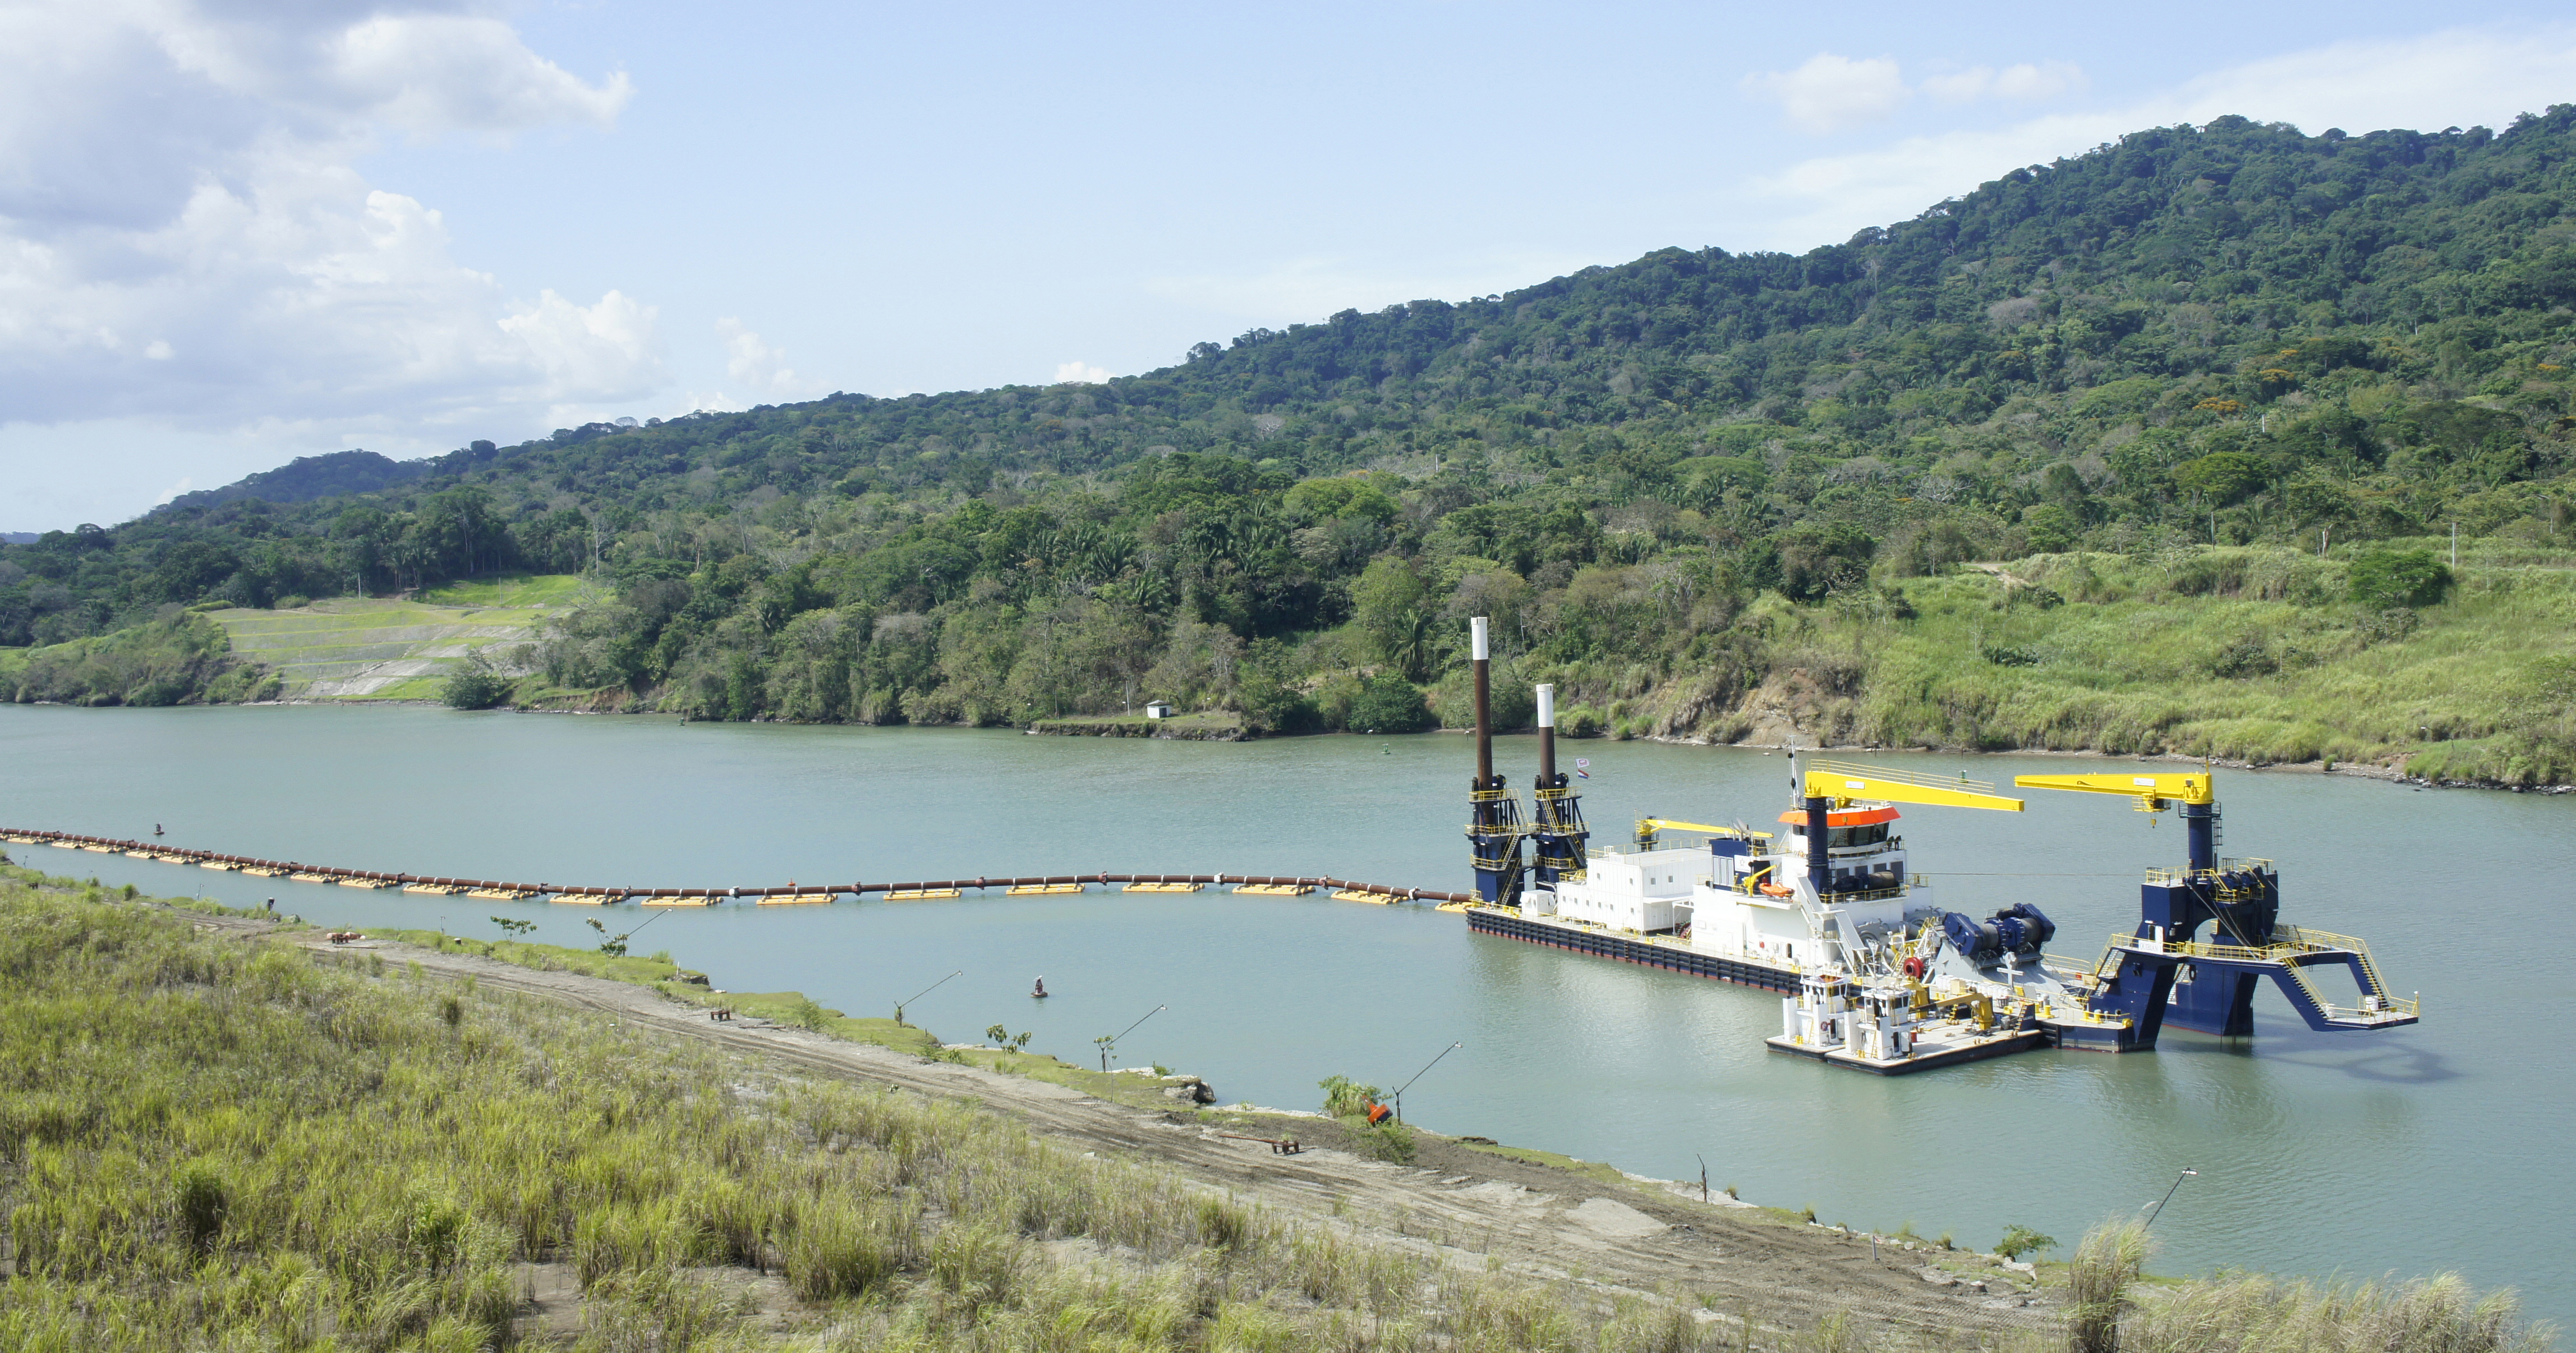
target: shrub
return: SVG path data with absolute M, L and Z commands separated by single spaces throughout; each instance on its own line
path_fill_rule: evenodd
M 1415 733 L 1435 727 L 1435 721 L 1419 689 L 1394 673 L 1382 673 L 1363 682 L 1349 709 L 1346 726 L 1352 731 L 1371 733 Z
M 201 1157 L 187 1160 L 175 1171 L 173 1180 L 177 1214 L 177 1233 L 191 1250 L 201 1253 L 210 1250 L 220 1233 L 229 1210 L 228 1192 L 220 1174 L 211 1162 Z
M 500 704 L 513 693 L 515 683 L 495 669 L 484 655 L 478 650 L 467 655 L 449 676 L 442 689 L 442 701 L 453 708 L 464 710 L 488 709 Z
M 1324 724 L 1324 716 L 1316 701 L 1266 671 L 1257 668 L 1244 671 L 1237 687 L 1237 705 L 1247 725 L 1256 731 L 1278 733 L 1305 733 L 1319 730 Z
M 1359 1130 L 1353 1134 L 1352 1146 L 1356 1153 L 1368 1159 L 1398 1164 L 1408 1164 L 1414 1159 L 1417 1149 L 1417 1141 L 1411 1129 L 1389 1120 L 1374 1127 Z
M 2430 550 L 2391 551 L 2375 550 L 2356 555 L 2350 567 L 2351 598 L 2367 610 L 2376 612 L 2405 607 L 2420 607 L 2438 603 L 2453 583 L 2452 575 Z
M 2066 507 L 2051 503 L 2035 505 L 2023 511 L 2022 522 L 2030 550 L 2035 553 L 2051 554 L 2064 552 L 2074 544 L 2082 531 L 2082 520 Z
M 1384 1093 L 1379 1087 L 1357 1083 L 1347 1077 L 1336 1074 L 1328 1076 L 1318 1083 L 1325 1092 L 1323 1108 L 1327 1116 L 1337 1117 L 1364 1114 L 1370 1104 L 1376 1102 Z
M 2042 1253 L 2059 1243 L 2053 1238 L 2021 1224 L 2010 1225 L 2004 1236 L 1996 1245 L 1995 1253 L 2009 1260 L 2019 1260 L 2023 1254 Z

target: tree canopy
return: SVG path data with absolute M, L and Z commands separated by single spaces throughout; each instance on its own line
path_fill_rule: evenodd
M 618 599 L 569 620 L 545 647 L 551 682 L 618 686 L 706 716 L 997 721 L 1132 703 L 1138 691 L 1334 722 L 1383 670 L 1439 694 L 1467 614 L 1493 614 L 1506 653 L 1541 663 L 1627 662 L 1721 676 L 1744 666 L 1734 620 L 1762 592 L 1812 607 L 1962 564 L 2080 548 L 2133 554 L 2183 543 L 2347 548 L 2444 532 L 2555 541 L 2576 483 L 2576 107 L 2558 106 L 2502 129 L 2314 135 L 2239 118 L 2137 132 L 2075 158 L 2014 171 L 1916 216 L 1801 255 L 1677 248 L 1458 303 L 1426 300 L 1196 344 L 1176 366 L 1101 383 L 874 398 L 856 395 L 626 426 L 594 424 L 506 448 L 485 441 L 409 467 L 322 457 L 105 529 L 89 525 L 0 549 L 0 644 L 53 643 L 137 623 L 164 606 L 394 590 L 505 568 L 598 572 Z

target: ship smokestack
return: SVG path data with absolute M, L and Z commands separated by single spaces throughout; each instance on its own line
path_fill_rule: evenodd
M 1474 788 L 1481 790 L 1493 787 L 1490 709 L 1488 617 L 1479 616 L 1471 619 L 1472 669 L 1477 767 Z
M 1539 684 L 1535 687 L 1536 697 L 1536 722 L 1540 740 L 1539 775 L 1538 785 L 1542 788 L 1554 787 L 1556 774 L 1554 740 L 1555 732 L 1555 712 L 1554 689 L 1553 684 Z
M 1505 906 L 1517 905 L 1522 884 L 1524 832 L 1516 804 L 1504 793 L 1504 779 L 1494 773 L 1492 764 L 1488 619 L 1480 616 L 1471 619 L 1472 662 L 1477 770 L 1470 787 L 1470 819 L 1467 831 L 1479 897 L 1487 903 Z
M 1583 843 L 1588 835 L 1580 812 L 1579 799 L 1555 765 L 1555 689 L 1550 683 L 1535 686 L 1540 753 L 1540 765 L 1530 834 L 1535 847 L 1534 871 L 1540 886 L 1552 890 L 1566 876 L 1582 877 L 1586 867 Z
M 1790 764 L 1793 792 L 1803 798 L 1804 831 L 1810 884 L 1819 902 L 1824 901 L 1831 889 L 1832 871 L 1830 856 L 1830 803 L 1829 798 L 1813 795 L 1793 745 Z

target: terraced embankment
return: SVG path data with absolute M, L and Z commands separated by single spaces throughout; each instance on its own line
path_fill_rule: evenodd
M 519 666 L 510 650 L 535 641 L 543 625 L 576 602 L 582 583 L 575 577 L 543 576 L 525 579 L 462 585 L 408 599 L 332 598 L 289 610 L 231 609 L 210 613 L 227 631 L 234 651 L 268 667 L 282 677 L 281 700 L 435 700 L 448 673 L 469 654 L 484 649 L 506 671 Z

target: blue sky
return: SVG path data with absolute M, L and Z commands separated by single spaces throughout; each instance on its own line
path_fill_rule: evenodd
M 1906 215 L 2014 166 L 2079 152 L 2127 130 L 2233 113 L 2320 130 L 2491 124 L 2576 96 L 2576 30 L 2538 4 L 2482 8 L 2471 27 L 2419 6 L 2250 7 L 1584 5 L 972 6 L 569 4 L 411 6 L 39 0 L 0 8 L 0 530 L 119 522 L 185 488 L 213 486 L 302 454 L 361 446 L 405 458 L 614 415 L 657 416 L 854 391 L 887 394 L 1129 374 L 1172 362 L 1193 342 L 1411 299 L 1486 294 L 1669 245 L 1800 251 Z

